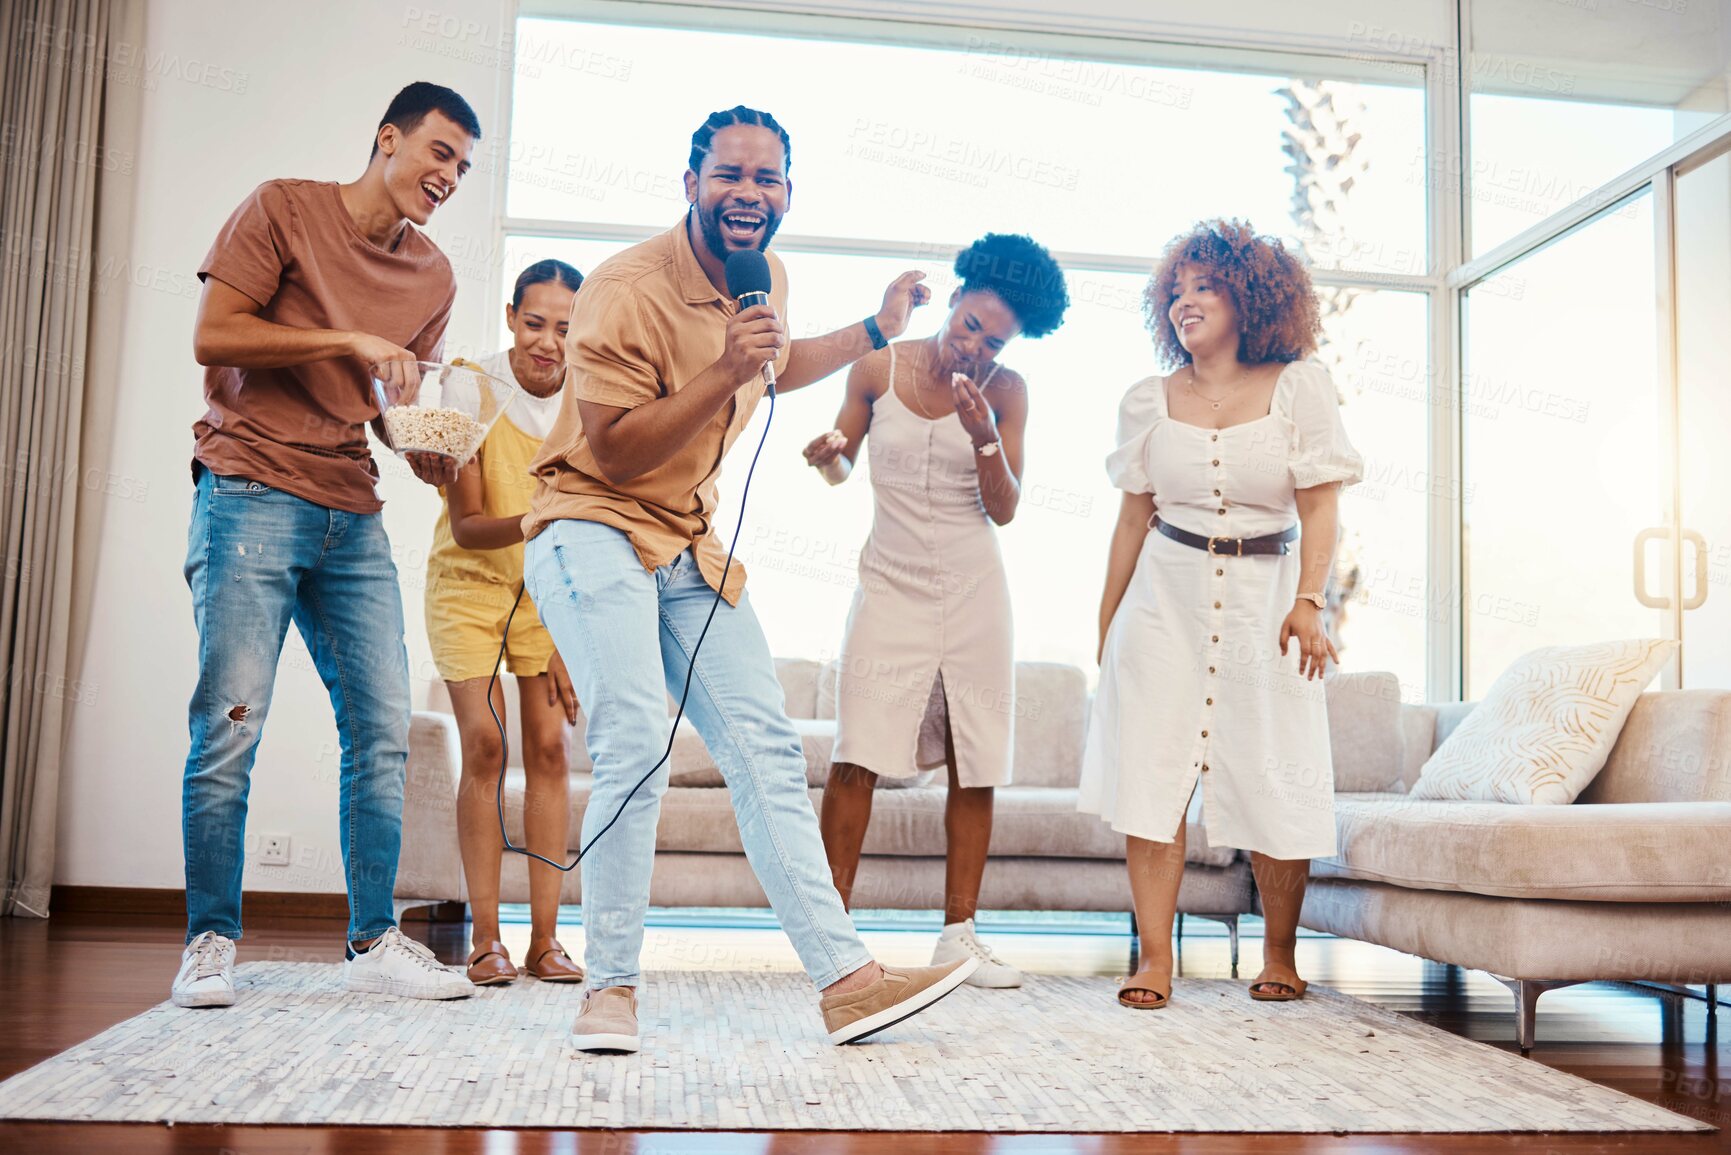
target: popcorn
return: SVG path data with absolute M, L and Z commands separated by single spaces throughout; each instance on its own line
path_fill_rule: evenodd
M 383 420 L 392 445 L 399 452 L 428 452 L 441 454 L 453 458 L 460 464 L 466 464 L 478 449 L 486 433 L 486 426 L 468 414 L 456 409 L 397 406 L 385 410 Z

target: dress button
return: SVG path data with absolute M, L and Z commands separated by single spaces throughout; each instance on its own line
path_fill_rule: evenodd
M 1208 731 L 1205 729 L 1201 731 L 1201 737 L 1205 738 L 1208 737 Z
M 1214 489 L 1212 493 L 1216 496 L 1221 496 L 1221 489 Z
M 1217 513 L 1223 516 L 1226 512 L 1226 510 L 1224 507 L 1217 509 Z
M 1215 609 L 1219 609 L 1222 608 L 1222 604 L 1219 600 L 1213 603 Z
M 1212 675 L 1216 673 L 1216 668 L 1212 666 L 1208 668 L 1208 672 Z
M 1202 772 L 1206 772 L 1210 769 L 1208 765 L 1204 764 L 1201 768 Z
M 1223 576 L 1223 569 L 1217 568 L 1215 572 L 1215 576 Z
M 1205 701 L 1206 704 L 1211 706 L 1213 703 L 1213 699 L 1208 697 Z
M 1215 441 L 1217 442 L 1219 438 L 1218 433 L 1211 434 L 1211 441 Z
M 1221 464 L 1219 459 L 1213 459 L 1211 463 L 1213 466 L 1217 467 Z
M 1218 635 L 1213 635 L 1210 640 L 1215 643 L 1218 643 L 1220 639 Z

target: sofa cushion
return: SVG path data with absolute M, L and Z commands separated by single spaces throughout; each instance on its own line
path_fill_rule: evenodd
M 1400 791 L 1409 790 L 1417 780 L 1436 743 L 1436 730 L 1439 716 L 1437 707 L 1427 704 L 1411 704 L 1401 706 L 1400 715 L 1403 747 Z
M 1417 889 L 1459 891 L 1502 897 L 1640 902 L 1698 902 L 1731 900 L 1731 873 L 1724 848 L 1731 845 L 1731 803 L 1658 803 L 1558 806 L 1415 799 L 1408 795 L 1336 794 L 1337 854 L 1312 862 L 1313 875 L 1390 883 Z
M 1017 662 L 1013 770 L 1013 783 L 1033 787 L 1076 787 L 1079 782 L 1088 706 L 1086 677 L 1080 668 L 1061 662 Z
M 725 787 L 725 779 L 690 720 L 681 718 L 672 756 L 669 785 L 673 787 L 700 788 Z M 835 722 L 794 716 L 791 721 L 801 740 L 808 785 L 821 785 L 827 778 L 834 744 Z
M 793 719 L 816 717 L 818 679 L 822 664 L 814 659 L 792 658 L 775 658 L 777 674 L 784 692 L 786 713 Z
M 1076 812 L 1076 789 L 1011 786 L 997 789 L 990 852 L 995 856 L 1123 859 L 1126 839 L 1095 817 Z M 947 843 L 944 827 L 945 789 L 929 787 L 877 793 L 862 852 L 867 855 L 943 857 Z M 659 849 L 715 853 L 742 853 L 743 849 L 728 791 L 709 789 L 670 789 L 663 798 L 657 844 Z M 1234 849 L 1209 847 L 1199 825 L 1192 824 L 1188 831 L 1186 860 L 1193 863 L 1225 867 L 1237 857 Z M 813 788 L 809 794 L 814 811 L 821 808 L 822 790 Z M 574 789 L 574 811 L 578 804 Z
M 1412 792 L 1415 797 L 1513 803 L 1569 804 L 1602 769 L 1635 702 L 1660 668 L 1674 657 L 1680 643 L 1663 639 L 1633 639 L 1584 645 L 1541 647 L 1520 657 L 1496 679 L 1484 700 L 1431 756 Z
M 1602 771 L 1577 800 L 1582 803 L 1731 801 L 1731 691 L 1703 689 L 1644 694 L 1636 703 Z
M 1018 785 L 1058 787 L 1072 787 L 1078 784 L 1089 702 L 1086 678 L 1081 669 L 1065 663 L 1018 661 L 1015 670 L 1016 693 L 1013 744 L 1013 782 Z M 825 663 L 817 679 L 815 717 L 835 718 L 839 659 Z M 903 784 L 924 785 L 929 778 L 901 780 Z
M 1424 891 L 1350 880 L 1315 879 L 1304 897 L 1302 927 L 1382 945 L 1424 958 L 1516 979 L 1636 980 L 1675 983 L 1731 983 L 1731 953 L 1722 946 L 1731 936 L 1731 911 L 1721 904 L 1669 903 L 1517 902 L 1471 894 Z
M 1324 685 L 1335 790 L 1351 792 L 1379 792 L 1395 789 L 1401 780 L 1404 745 L 1401 723 L 1401 687 L 1396 675 L 1384 672 L 1338 673 L 1326 679 Z

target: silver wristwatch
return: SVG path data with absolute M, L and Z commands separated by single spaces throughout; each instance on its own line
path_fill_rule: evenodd
M 996 440 L 974 448 L 980 457 L 990 457 L 996 455 L 1000 449 L 1000 442 Z

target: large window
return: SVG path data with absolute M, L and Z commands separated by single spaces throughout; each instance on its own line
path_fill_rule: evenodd
M 1718 0 L 1497 0 L 1472 4 L 1465 82 L 1469 91 L 1470 163 L 1465 170 L 1473 254 L 1482 254 L 1534 225 L 1731 109 L 1731 3 Z
M 627 243 L 674 224 L 685 210 L 681 183 L 691 134 L 709 111 L 742 103 L 772 110 L 791 132 L 793 203 L 776 245 L 791 274 L 790 324 L 796 337 L 844 326 L 875 310 L 887 282 L 905 268 L 925 269 L 937 300 L 914 321 L 915 336 L 938 324 L 955 250 L 988 230 L 1028 232 L 1065 261 L 1075 306 L 1057 335 L 1013 342 L 1003 357 L 1031 382 L 1031 408 L 1022 512 L 1000 535 L 1014 597 L 1018 656 L 1093 666 L 1099 591 L 1118 497 L 1103 473 L 1121 395 L 1156 368 L 1139 301 L 1152 259 L 1168 239 L 1202 217 L 1238 216 L 1305 249 L 1326 287 L 1325 360 L 1340 387 L 1348 426 L 1370 464 L 1368 482 L 1344 500 L 1340 583 L 1354 592 L 1339 630 L 1345 668 L 1395 670 L 1412 699 L 1424 695 L 1426 624 L 1438 611 L 1428 582 L 1427 519 L 1435 487 L 1456 483 L 1429 463 L 1430 423 L 1447 416 L 1433 401 L 1427 299 L 1426 182 L 1409 179 L 1427 139 L 1422 69 L 1397 63 L 1348 74 L 1348 61 L 1213 53 L 1206 68 L 1175 66 L 1199 54 L 1090 41 L 1027 43 L 975 33 L 783 20 L 770 33 L 743 14 L 730 30 L 656 26 L 657 9 L 598 8 L 605 20 L 520 20 L 519 61 L 546 64 L 516 69 L 507 181 L 506 279 L 528 260 L 559 255 L 586 271 Z M 738 538 L 738 555 L 751 568 L 755 604 L 776 653 L 826 656 L 838 648 L 872 509 L 865 476 L 833 490 L 802 462 L 800 447 L 833 424 L 841 376 L 780 400 Z M 741 481 L 769 407 L 764 406 L 725 468 L 719 526 L 732 535 Z

